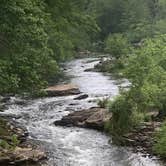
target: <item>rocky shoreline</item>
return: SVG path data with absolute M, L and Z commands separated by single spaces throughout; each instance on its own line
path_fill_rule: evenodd
M 38 142 L 33 141 L 28 138 L 29 133 L 28 133 L 27 129 L 18 124 L 14 119 L 20 118 L 19 116 L 15 115 L 8 115 L 1 113 L 0 114 L 0 165 L 7 166 L 11 165 L 22 166 L 29 164 L 27 165 L 33 166 L 31 165 L 36 165 L 40 166 L 47 157 L 46 152 L 42 149 Z M 47 94 L 48 97 L 61 96 L 75 95 L 79 95 L 80 93 L 79 88 L 73 85 L 69 84 L 64 84 L 62 85 L 56 85 L 48 88 L 44 90 Z M 3 112 L 6 108 L 9 105 L 14 102 L 15 104 L 24 105 L 24 100 L 19 100 L 19 99 L 12 101 L 12 97 L 9 95 L 4 97 L 0 95 L 0 112 Z M 82 95 L 76 97 L 74 100 L 81 100 L 87 98 L 88 96 L 84 94 L 80 94 Z
M 28 165 L 33 166 L 31 165 L 39 166 L 44 162 L 47 157 L 46 152 L 41 148 L 40 143 L 29 139 L 28 137 L 29 133 L 28 133 L 27 129 L 17 123 L 14 119 L 20 118 L 20 116 L 14 115 L 3 114 L 3 112 L 7 107 L 9 105 L 14 103 L 16 104 L 23 105 L 26 103 L 25 101 L 21 99 L 21 100 L 17 99 L 13 101 L 12 97 L 9 95 L 4 97 L 0 95 L 0 113 L 0 126 L 0 165 L 7 166 L 12 165 L 21 166 Z M 44 90 L 47 94 L 48 97 L 64 96 L 75 95 L 79 95 L 73 99 L 76 100 L 81 100 L 85 99 L 89 96 L 85 94 L 81 94 L 79 88 L 71 84 L 63 84 L 61 85 L 56 85 L 48 88 Z
M 117 145 L 124 146 L 132 147 L 133 151 L 137 153 L 137 152 L 141 152 L 144 155 L 152 156 L 156 156 L 156 155 L 153 150 L 153 146 L 155 142 L 154 134 L 158 131 L 159 131 L 162 123 L 158 121 L 152 121 L 150 122 L 145 122 L 141 123 L 138 127 L 136 127 L 129 133 L 124 135 L 122 139 Z M 105 132 L 104 127 L 106 122 L 107 122 L 111 119 L 112 115 L 113 114 L 109 113 L 107 109 L 105 109 L 98 107 L 94 107 L 89 109 L 73 112 L 64 117 L 60 120 L 54 122 L 55 125 L 70 127 L 76 126 L 77 127 L 93 129 Z M 114 144 L 114 140 L 112 138 L 112 140 Z M 160 156 L 157 156 L 160 160 Z
M 156 140 L 155 141 L 155 136 L 154 136 L 157 131 L 159 131 L 162 124 L 161 120 L 160 119 L 162 118 L 157 118 L 159 114 L 159 112 L 150 112 L 148 116 L 153 120 L 149 122 L 144 122 L 140 124 L 140 125 L 136 127 L 131 131 L 123 136 L 122 139 L 117 141 L 117 140 L 114 141 L 112 137 L 112 142 L 116 144 L 121 146 L 125 146 L 132 147 L 133 151 L 137 153 L 137 152 L 141 152 L 143 155 L 154 156 L 155 156 L 162 160 L 161 156 L 158 156 L 154 153 L 153 146 Z M 92 68 L 86 69 L 85 72 L 93 71 L 96 72 L 106 72 L 110 71 L 113 75 L 114 74 L 110 65 L 114 59 L 110 58 L 111 59 L 105 58 L 107 59 L 102 58 L 99 63 Z M 110 70 L 109 68 L 110 66 Z M 103 129 L 102 131 L 104 131 Z M 165 162 L 165 159 L 164 160 Z
M 39 162 L 45 159 L 46 159 L 46 153 L 36 144 L 31 140 L 31 141 L 26 137 L 28 137 L 28 133 L 26 129 L 16 125 L 15 123 L 8 119 L 3 119 L 5 118 L 1 119 L 0 118 L 1 123 L 1 127 L 0 125 L 1 130 L 4 128 L 6 134 L 0 135 L 1 146 L 0 149 L 0 165 L 4 165 L 2 166 L 9 165 L 21 165 L 30 164 L 28 165 L 35 164 L 39 164 Z M 14 141 L 13 136 L 15 136 L 15 140 Z
M 28 163 L 30 165 L 34 163 L 40 165 L 40 161 L 42 161 L 47 158 L 46 153 L 42 150 L 40 146 L 36 145 L 33 141 L 29 141 L 28 137 L 28 133 L 26 129 L 20 126 L 13 121 L 11 117 L 1 117 L 0 122 L 0 127 L 5 129 L 7 132 L 6 136 L 4 133 L 0 135 L 0 141 L 5 140 L 9 145 L 12 144 L 11 137 L 12 135 L 16 135 L 19 142 L 13 149 L 9 148 L 0 148 L 0 164 L 7 165 L 24 165 Z M 75 126 L 77 127 L 93 129 L 105 132 L 104 128 L 106 123 L 112 119 L 112 115 L 107 109 L 98 107 L 93 107 L 91 108 L 73 112 L 64 117 L 60 120 L 54 122 L 55 125 L 69 127 Z M 154 133 L 159 130 L 161 126 L 161 122 L 155 121 L 150 122 L 146 122 L 142 123 L 139 127 L 134 128 L 130 133 L 124 135 L 121 143 L 119 144 L 122 146 L 127 146 L 132 147 L 134 152 L 140 152 L 146 155 L 151 155 L 151 156 L 155 155 L 152 148 L 155 141 L 154 137 Z M 50 87 L 46 89 L 49 97 L 57 96 L 76 95 L 80 95 L 74 98 L 74 100 L 82 100 L 88 98 L 88 94 L 80 94 L 78 87 L 73 85 L 67 84 L 65 85 L 61 85 Z M 1 99 L 2 109 L 8 101 L 8 98 Z
M 18 166 L 18 165 L 22 166 L 27 165 L 33 166 L 31 165 L 36 165 L 40 166 L 40 162 L 47 158 L 47 156 L 45 152 L 41 148 L 41 147 L 34 142 L 28 138 L 29 133 L 28 133 L 27 129 L 18 124 L 16 121 L 14 121 L 12 117 L 3 115 L 4 116 L 0 116 L 0 165 L 7 166 L 14 165 Z M 6 98 L 1 98 L 1 103 L 3 106 L 7 103 L 10 98 L 8 97 Z
M 140 124 L 140 126 L 135 128 L 127 134 L 126 133 L 123 137 L 123 140 L 122 145 L 133 147 L 133 150 L 136 152 L 140 152 L 146 155 L 155 156 L 153 155 L 157 156 L 156 155 L 155 153 L 154 155 L 153 146 L 155 142 L 155 138 L 154 135 L 158 130 L 159 132 L 162 123 L 160 122 L 154 121 L 152 122 L 144 122 Z M 159 158 L 161 157 L 159 156 L 158 156 Z

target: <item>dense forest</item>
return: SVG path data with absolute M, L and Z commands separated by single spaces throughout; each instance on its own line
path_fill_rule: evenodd
M 86 0 L 82 1 L 76 0 L 71 0 L 67 1 L 63 0 L 0 0 L 0 95 L 11 94 L 20 94 L 27 93 L 31 95 L 39 93 L 39 90 L 46 88 L 52 78 L 57 83 L 62 76 L 62 72 L 60 68 L 61 62 L 67 61 L 75 57 L 81 51 L 88 50 L 94 52 L 101 52 L 107 54 L 112 59 L 97 67 L 101 71 L 108 72 L 118 77 L 122 77 L 128 79 L 132 86 L 127 90 L 121 90 L 120 94 L 112 101 L 106 101 L 112 115 L 112 119 L 105 125 L 105 130 L 113 136 L 116 143 L 122 141 L 124 135 L 143 122 L 148 122 L 153 120 L 148 113 L 157 110 L 159 113 L 156 119 L 162 122 L 162 126 L 159 132 L 155 133 L 155 137 L 156 141 L 153 148 L 154 152 L 165 158 L 166 156 L 166 125 L 165 121 L 166 113 L 166 0 L 160 0 Z M 100 101 L 102 105 L 105 101 Z
M 106 39 L 106 51 L 112 53 L 111 49 L 116 52 L 116 44 L 112 45 L 111 41 L 113 42 L 117 39 L 121 43 L 116 43 L 125 48 L 120 53 L 126 52 L 128 48 L 126 45 L 128 41 L 133 44 L 141 42 L 144 38 L 154 37 L 154 35 L 165 34 L 165 0 L 158 0 L 135 1 L 109 0 L 103 1 L 99 0 L 95 1 L 94 0 L 81 2 L 72 0 L 68 2 L 62 1 L 53 1 L 49 0 L 45 1 L 17 0 L 19 1 L 1 1 L 1 20 L 1 33 L 0 37 L 1 45 L 1 65 L 0 88 L 2 93 L 6 93 L 10 92 L 17 93 L 23 91 L 29 91 L 33 92 L 37 89 L 46 85 L 46 81 L 52 76 L 58 75 L 58 63 L 73 56 L 76 51 L 83 49 L 99 49 L 101 50 L 105 48 L 104 43 Z
M 73 53 L 81 47 L 84 48 L 88 44 L 93 36 L 93 33 L 97 32 L 98 28 L 93 17 L 86 13 L 86 2 L 79 2 L 74 0 L 68 2 L 60 0 L 54 1 L 49 0 L 45 1 L 33 0 L 3 1 L 0 2 L 1 7 L 0 16 L 1 32 L 0 39 L 1 46 L 0 69 L 0 91 L 3 93 L 18 93 L 28 91 L 34 93 L 38 89 L 43 87 L 51 76 L 56 76 L 59 72 L 58 63 L 69 58 L 75 54 Z M 92 32 L 92 36 L 88 36 L 88 32 Z

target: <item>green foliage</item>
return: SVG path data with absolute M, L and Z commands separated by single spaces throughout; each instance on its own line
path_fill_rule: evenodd
M 160 130 L 161 131 L 158 131 L 155 135 L 155 143 L 153 147 L 153 151 L 157 154 L 164 158 L 166 157 L 166 124 L 164 123 Z
M 130 93 L 126 92 L 123 92 L 122 94 L 118 96 L 115 100 L 110 102 L 109 109 L 112 114 L 112 116 L 111 120 L 106 123 L 105 126 L 105 131 L 111 134 L 113 142 L 116 144 L 123 144 L 124 135 L 132 130 L 134 127 L 139 126 L 140 123 L 144 121 L 146 116 L 145 113 L 140 111 L 139 108 L 139 104 L 134 100 L 133 99 Z
M 88 42 L 82 40 L 82 36 L 86 36 L 89 42 L 91 38 L 91 35 L 87 35 L 87 33 L 95 34 L 98 29 L 93 17 L 85 13 L 86 11 L 84 7 L 88 3 L 74 0 L 70 1 L 64 1 L 58 0 L 55 2 L 51 0 L 43 1 L 45 0 L 21 0 L 11 1 L 13 0 L 6 1 L 2 0 L 0 3 L 0 52 L 1 52 L 0 59 L 0 93 L 18 93 L 23 92 L 36 93 L 40 89 L 44 88 L 47 84 L 47 80 L 54 76 L 58 75 L 59 71 L 58 63 L 73 56 L 75 49 Z
M 31 92 L 42 87 L 46 85 L 44 80 L 46 76 L 51 76 L 50 70 L 54 69 L 54 75 L 57 69 L 56 63 L 51 57 L 51 50 L 48 46 L 48 35 L 45 31 L 45 27 L 46 21 L 45 19 L 46 15 L 43 10 L 40 3 L 37 0 L 35 1 L 18 0 L 17 2 L 13 1 L 5 1 L 0 3 L 1 10 L 0 13 L 0 21 L 2 26 L 0 28 L 1 36 L 6 43 L 7 52 L 1 55 L 0 62 L 0 93 L 13 92 L 17 92 L 22 90 L 26 90 Z
M 102 99 L 98 100 L 98 101 L 97 105 L 101 108 L 107 108 L 109 100 L 108 98 L 106 98 Z
M 0 139 L 0 147 L 4 148 L 5 149 L 13 149 L 17 146 L 18 146 L 20 142 L 17 135 L 15 134 L 13 134 L 13 132 L 7 124 L 8 122 L 5 120 L 1 118 L 0 119 L 0 134 L 2 139 Z
M 144 108 L 142 108 L 146 110 L 151 107 L 152 108 L 154 107 L 164 111 L 165 109 L 165 104 L 166 98 L 164 92 L 165 94 L 166 80 L 166 72 L 165 68 L 166 54 L 165 50 L 166 50 L 165 44 L 166 42 L 166 36 L 165 35 L 152 39 L 146 40 L 143 45 L 142 48 L 137 51 L 132 55 L 134 56 L 130 56 L 128 63 L 126 66 L 125 72 L 125 76 L 129 79 L 132 84 L 134 90 L 133 90 L 135 94 L 134 97 L 137 93 L 137 99 Z
M 107 60 L 99 64 L 95 65 L 95 69 L 98 69 L 96 70 L 102 72 L 106 72 L 110 73 L 117 78 L 120 76 L 122 79 L 122 72 L 124 68 L 124 60 L 126 59 L 121 58 L 120 59 L 116 59 L 112 60 L 114 59 L 110 60 Z
M 116 135 L 121 135 L 129 130 L 131 126 L 131 117 L 130 119 L 132 111 L 132 106 L 130 102 L 128 101 L 126 96 L 119 96 L 119 97 L 114 100 L 114 101 L 110 103 L 110 108 L 109 108 L 113 115 L 111 122 L 111 128 L 110 130 Z
M 10 147 L 10 146 L 7 141 L 3 140 L 0 140 L 0 147 L 2 147 L 4 149 L 9 149 Z
M 120 24 L 119 24 L 121 19 L 122 19 L 123 12 L 124 8 L 125 1 L 121 0 L 104 0 L 106 1 L 100 0 L 91 0 L 91 2 L 89 6 L 89 11 L 93 12 L 95 17 L 96 17 L 97 24 L 98 24 L 101 30 L 99 36 L 100 39 L 103 40 L 111 33 L 118 33 L 120 32 L 122 28 Z
M 128 54 L 129 54 L 130 48 L 130 46 L 128 42 L 127 38 L 125 38 L 125 36 L 121 34 L 110 34 L 106 41 L 106 46 L 105 50 L 106 52 L 111 54 L 111 55 L 117 59 L 119 59 L 119 58 Z
M 12 150 L 16 148 L 20 143 L 19 139 L 18 141 L 18 136 L 14 134 L 15 135 L 13 135 L 9 138 L 12 140 L 8 141 L 10 140 L 0 140 L 0 147 L 5 148 L 3 149 L 7 149 L 10 150 L 8 149 Z
M 92 0 L 90 8 L 96 15 L 96 19 L 98 24 L 101 29 L 100 37 L 103 41 L 111 32 L 111 34 L 116 33 L 121 33 L 126 34 L 128 40 L 135 43 L 141 41 L 143 38 L 152 37 L 156 34 L 164 34 L 165 30 L 166 14 L 165 12 L 166 4 L 164 0 L 153 0 L 155 1 L 149 0 L 130 0 L 126 1 L 122 0 Z
M 14 134 L 13 136 L 12 134 L 11 141 L 12 147 L 14 148 L 20 144 L 20 141 L 18 140 L 18 136 Z
M 121 136 L 129 131 L 135 126 L 139 124 L 144 118 L 144 114 L 140 112 L 137 108 L 137 103 L 129 96 L 131 95 L 126 92 L 119 96 L 113 101 L 110 102 L 109 110 L 113 113 L 112 118 L 110 124 L 111 124 L 110 130 L 109 128 L 110 132 L 114 135 L 115 138 L 119 137 L 117 138 L 121 139 Z
M 110 110 L 113 114 L 111 122 L 111 126 L 110 130 L 117 136 L 122 135 L 130 130 L 134 126 L 147 119 L 146 114 L 147 113 L 155 108 L 155 109 L 159 110 L 163 117 L 166 115 L 166 97 L 165 93 L 166 81 L 166 71 L 164 66 L 165 62 L 166 55 L 165 48 L 166 50 L 165 44 L 166 40 L 165 35 L 144 41 L 144 45 L 133 53 L 129 58 L 125 66 L 124 74 L 129 80 L 132 84 L 129 90 L 125 92 L 121 93 L 120 97 L 119 97 L 112 102 L 111 101 Z

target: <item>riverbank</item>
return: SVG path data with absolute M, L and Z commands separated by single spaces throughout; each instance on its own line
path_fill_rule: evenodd
M 155 137 L 154 137 L 156 132 L 159 131 L 162 124 L 161 122 L 153 121 L 149 122 L 143 122 L 138 126 L 134 128 L 128 133 L 123 136 L 123 141 L 122 139 L 121 145 L 127 146 L 131 146 L 135 152 L 142 152 L 143 154 L 152 156 L 156 155 L 153 150 L 153 148 L 155 141 Z
M 137 126 L 133 127 L 129 132 L 124 135 L 120 136 L 118 136 L 114 133 L 116 137 L 111 137 L 113 138 L 113 142 L 118 145 L 125 146 L 133 147 L 134 152 L 140 152 L 146 155 L 152 156 L 156 156 L 165 162 L 165 155 L 163 154 L 163 150 L 158 149 L 158 151 L 156 151 L 155 147 L 158 140 L 159 142 L 161 138 L 157 138 L 159 139 L 157 140 L 156 135 L 159 134 L 162 129 L 164 122 L 165 117 L 164 116 L 159 114 L 159 111 L 152 108 L 152 111 L 148 110 L 146 113 L 146 110 L 143 116 L 144 116 L 141 123 L 138 123 Z M 113 59 L 108 59 L 104 60 L 101 60 L 98 64 L 93 67 L 95 68 L 90 70 L 92 71 L 105 72 L 115 76 L 118 78 L 122 77 L 121 70 L 125 68 L 119 64 L 121 64 L 121 62 L 120 61 L 116 61 Z M 111 127 L 107 127 L 109 128 L 108 130 L 110 130 Z M 165 146 L 164 143 L 163 141 L 163 146 Z M 121 108 L 122 112 L 123 108 Z M 120 137 L 120 139 L 118 138 L 117 137 Z M 112 136 L 113 136 L 113 132 L 112 134 Z M 120 102 L 119 105 L 121 104 Z M 108 131 L 111 132 L 112 132 L 112 131 Z M 161 149 L 161 144 L 160 147 Z
M 28 138 L 29 133 L 28 133 L 27 129 L 14 121 L 12 117 L 3 115 L 5 116 L 1 116 L 0 121 L 0 165 L 8 165 L 6 166 L 13 165 L 18 165 L 23 166 L 28 164 L 29 165 L 37 164 L 40 165 L 40 162 L 46 159 L 46 153 L 41 149 L 39 145 L 38 145 L 33 141 Z M 1 97 L 1 108 L 5 107 L 5 106 L 10 98 L 10 97 L 5 98 Z M 3 109 L 0 110 L 3 111 Z
M 146 156 L 147 155 L 152 157 L 156 155 L 153 150 L 153 148 L 155 141 L 154 135 L 158 130 L 159 132 L 162 122 L 156 121 L 153 121 L 149 122 L 143 122 L 138 126 L 134 128 L 128 133 L 123 136 L 121 140 L 115 140 L 112 134 L 111 137 L 112 137 L 110 142 L 112 142 L 119 146 L 124 146 L 132 147 L 133 151 L 137 153 L 140 152 L 144 155 Z M 105 125 L 111 121 L 112 115 L 108 110 L 103 108 L 97 107 L 91 108 L 86 110 L 78 111 L 69 114 L 65 116 L 60 120 L 53 122 L 57 126 L 73 127 L 74 126 L 84 128 L 93 129 L 98 130 L 102 132 L 107 132 L 105 129 Z
M 100 62 L 100 58 L 86 58 L 84 59 L 77 59 L 70 62 L 65 65 L 66 71 L 65 69 L 66 75 L 70 77 L 70 84 L 77 86 L 82 94 L 72 95 L 58 96 L 54 93 L 55 97 L 45 97 L 25 100 L 21 100 L 17 97 L 12 97 L 12 99 L 5 109 L 3 116 L 12 117 L 23 126 L 27 127 L 29 135 L 33 140 L 40 141 L 43 149 L 47 152 L 47 156 L 48 160 L 46 160 L 47 165 L 52 166 L 56 165 L 61 166 L 68 165 L 73 166 L 77 166 L 81 165 L 86 166 L 108 165 L 116 166 L 129 165 L 134 166 L 138 164 L 141 164 L 145 166 L 161 166 L 158 160 L 154 160 L 149 157 L 144 157 L 138 153 L 134 153 L 131 149 L 127 147 L 117 146 L 109 142 L 110 138 L 107 134 L 87 128 L 73 127 L 54 126 L 54 122 L 59 120 L 69 114 L 83 110 L 85 111 L 91 108 L 97 107 L 97 102 L 102 98 L 110 97 L 111 99 L 119 94 L 119 86 L 126 86 L 127 84 L 125 80 L 120 82 L 115 79 L 103 74 L 99 72 L 85 72 L 85 69 L 92 68 Z M 98 119 L 97 124 L 101 123 L 100 115 L 104 115 L 99 113 L 94 116 L 88 116 L 86 124 L 92 123 L 91 127 L 94 127 L 94 117 Z M 53 87 L 54 92 L 57 92 L 57 88 Z M 66 91 L 66 86 L 60 89 L 62 89 Z M 103 131 L 103 124 L 101 131 Z

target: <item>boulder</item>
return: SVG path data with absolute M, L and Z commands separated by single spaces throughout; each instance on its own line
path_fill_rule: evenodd
M 89 97 L 87 94 L 84 94 L 79 96 L 75 98 L 73 99 L 75 100 L 81 100 L 85 99 Z
M 54 123 L 55 125 L 66 126 L 70 127 L 71 126 L 75 126 L 79 127 L 88 128 L 99 130 L 103 130 L 104 129 L 104 125 L 106 121 L 110 120 L 112 116 L 111 113 L 110 113 L 105 109 L 97 107 L 94 107 L 86 110 L 84 110 L 73 112 L 66 116 L 61 119 L 62 120 L 56 121 Z
M 25 148 L 17 147 L 13 150 L 1 150 L 0 153 L 0 165 L 16 165 L 23 164 L 27 165 L 29 163 L 39 162 L 41 160 L 46 158 L 46 154 L 43 151 L 35 149 L 35 150 L 31 148 Z
M 97 112 L 93 113 L 88 119 L 87 118 L 85 122 L 87 127 L 90 128 L 96 129 L 99 130 L 103 130 L 104 128 L 104 124 L 111 119 L 112 115 L 112 114 L 105 109 L 101 108 L 99 108 Z
M 49 87 L 46 89 L 44 90 L 47 92 L 48 96 L 52 97 L 55 96 L 62 96 L 75 95 L 80 94 L 80 91 L 78 87 L 71 84 L 64 84 L 62 85 L 58 85 Z
M 97 69 L 95 68 L 87 68 L 89 69 L 85 69 L 84 72 L 97 72 Z

